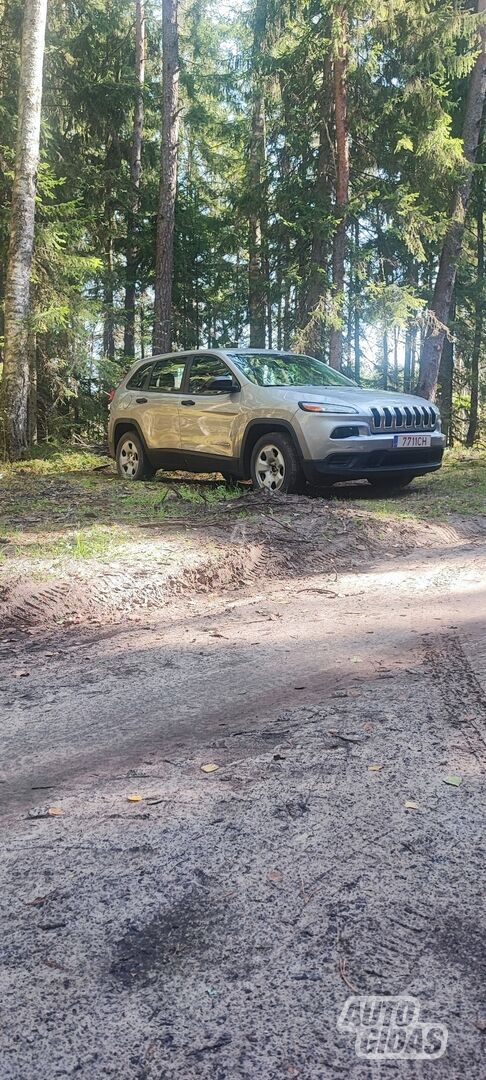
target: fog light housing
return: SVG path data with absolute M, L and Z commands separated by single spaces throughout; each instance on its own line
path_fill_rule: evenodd
M 353 437 L 359 436 L 360 432 L 358 427 L 354 425 L 345 425 L 334 428 L 330 436 L 331 439 L 347 439 Z

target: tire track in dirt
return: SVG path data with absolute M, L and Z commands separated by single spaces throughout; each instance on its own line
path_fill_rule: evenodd
M 463 642 L 458 634 L 442 635 L 433 641 L 426 641 L 424 648 L 426 659 L 432 670 L 438 685 L 443 704 L 444 713 L 452 725 L 457 728 L 479 763 L 484 767 L 486 763 L 486 692 L 477 677 L 472 663 L 465 654 Z

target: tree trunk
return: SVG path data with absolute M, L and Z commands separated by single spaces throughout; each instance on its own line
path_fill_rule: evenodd
M 249 304 L 250 348 L 265 348 L 265 302 L 266 286 L 264 268 L 261 215 L 262 207 L 262 175 L 265 159 L 265 117 L 263 92 L 260 87 L 256 93 L 252 115 L 252 126 L 249 153 L 249 167 L 248 172 L 250 207 L 249 216 Z
M 141 162 L 144 113 L 144 104 L 143 93 L 145 70 L 145 0 L 135 0 L 136 33 L 135 52 L 135 71 L 136 89 L 130 162 L 131 200 L 127 217 L 126 279 L 125 296 L 124 356 L 135 357 L 135 314 L 138 259 L 137 232 L 140 197 Z
M 43 63 L 47 0 L 26 0 L 23 23 L 18 110 L 18 131 L 10 223 L 10 234 L 5 293 L 5 344 L 2 394 L 5 417 L 5 448 L 9 457 L 20 457 L 29 445 L 29 421 L 28 414 L 30 375 L 29 352 L 30 281 L 33 256 L 36 184 L 39 153 Z
M 177 167 L 179 128 L 179 69 L 178 46 L 178 0 L 163 0 L 162 17 L 163 51 L 162 70 L 162 130 L 159 199 L 156 228 L 156 258 L 153 345 L 154 353 L 170 352 L 172 340 L 172 292 L 175 208 L 177 185 Z
M 438 401 L 441 413 L 442 429 L 449 446 L 453 445 L 452 411 L 453 393 L 454 358 L 454 345 L 452 337 L 447 337 L 444 342 L 441 358 L 438 383 Z M 452 324 L 455 318 L 455 305 L 453 300 L 450 319 Z
M 389 368 L 389 354 L 388 333 L 386 328 L 383 333 L 383 389 L 386 390 L 388 389 Z
M 349 136 L 347 115 L 348 23 L 345 4 L 339 4 L 337 14 L 340 37 L 334 61 L 334 88 L 336 151 L 336 186 L 335 209 L 337 225 L 333 241 L 332 267 L 333 271 L 333 316 L 336 323 L 331 329 L 329 364 L 338 371 L 342 365 L 343 344 L 342 313 L 344 303 L 347 209 L 349 194 Z
M 114 267 L 113 252 L 113 220 L 110 212 L 108 210 L 108 234 L 106 246 L 106 262 L 105 281 L 103 293 L 103 306 L 104 310 L 103 323 L 103 354 L 111 360 L 113 360 L 115 356 L 114 310 L 114 299 L 113 276 Z
M 329 134 L 330 88 L 331 77 L 330 62 L 326 61 L 324 72 L 324 83 L 319 98 L 320 121 L 319 146 L 315 187 L 315 210 L 313 224 L 310 266 L 306 289 L 301 305 L 299 320 L 300 327 L 304 329 L 312 318 L 313 313 L 328 290 L 327 273 L 328 246 L 330 238 L 328 221 L 330 210 L 330 176 L 331 164 Z
M 273 349 L 273 308 L 272 287 L 270 265 L 269 247 L 268 236 L 264 235 L 264 266 L 266 293 L 265 301 L 266 311 L 266 321 L 267 345 L 268 349 Z M 265 216 L 266 214 L 266 203 L 265 205 Z
M 479 394 L 479 372 L 481 349 L 483 333 L 484 306 L 485 300 L 484 294 L 485 268 L 484 233 L 484 189 L 482 177 L 479 173 L 477 188 L 477 289 L 475 305 L 475 330 L 471 361 L 471 404 L 469 424 L 466 439 L 466 446 L 470 447 L 474 445 L 478 432 Z
M 253 100 L 247 176 L 249 208 L 249 234 L 248 238 L 249 250 L 248 305 L 250 329 L 250 348 L 265 348 L 266 284 L 262 229 L 262 221 L 264 206 L 264 182 L 266 146 L 264 80 L 258 68 L 261 53 L 264 47 L 267 24 L 267 0 L 257 0 L 253 20 L 253 58 L 255 66 L 253 77 Z
M 435 397 L 442 350 L 448 327 L 451 303 L 462 246 L 466 213 L 471 191 L 473 172 L 478 147 L 483 109 L 486 95 L 486 25 L 483 20 L 480 28 L 481 50 L 470 77 L 463 132 L 463 144 L 466 166 L 461 180 L 455 193 L 449 225 L 444 239 L 431 308 L 431 321 L 422 347 L 419 382 L 417 392 L 430 400 Z M 486 0 L 478 0 L 477 9 L 480 14 L 486 13 Z
M 405 335 L 404 362 L 404 393 L 410 393 L 411 385 L 411 369 L 412 347 L 412 328 L 407 327 Z
M 359 222 L 357 219 L 354 226 L 355 267 L 353 283 L 354 289 L 354 375 L 356 382 L 360 383 L 361 371 L 361 366 L 360 362 L 361 358 L 360 338 L 361 334 L 360 321 L 359 298 L 358 299 L 359 289 L 359 276 L 356 268 L 359 256 L 360 235 Z

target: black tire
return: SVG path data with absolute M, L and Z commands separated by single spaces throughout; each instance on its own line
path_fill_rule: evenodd
M 296 450 L 291 437 L 283 432 L 270 432 L 258 439 L 252 451 L 250 467 L 252 484 L 255 489 L 262 489 L 289 494 L 296 493 L 303 490 L 305 482 Z M 261 457 L 268 450 L 266 458 Z
M 121 435 L 117 445 L 116 458 L 118 474 L 123 480 L 140 480 L 149 479 L 154 476 L 156 470 L 152 466 L 148 460 L 141 441 L 136 431 L 131 430 Z
M 396 490 L 401 489 L 407 486 L 414 480 L 414 474 L 406 474 L 401 476 L 385 475 L 373 477 L 368 477 L 368 482 L 373 486 L 383 490 Z

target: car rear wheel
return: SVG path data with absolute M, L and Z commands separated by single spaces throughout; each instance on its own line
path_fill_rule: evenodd
M 271 492 L 278 492 L 291 494 L 303 490 L 304 480 L 295 448 L 290 437 L 282 432 L 270 432 L 259 439 L 254 446 L 251 458 L 251 477 L 254 488 L 265 489 Z
M 406 474 L 401 476 L 385 475 L 372 477 L 368 477 L 368 481 L 372 486 L 386 490 L 400 489 L 409 485 L 414 478 L 414 474 Z
M 148 460 L 140 439 L 136 432 L 130 431 L 121 436 L 117 446 L 117 452 L 116 456 L 118 473 L 121 478 L 127 480 L 141 480 L 150 478 L 156 473 Z

